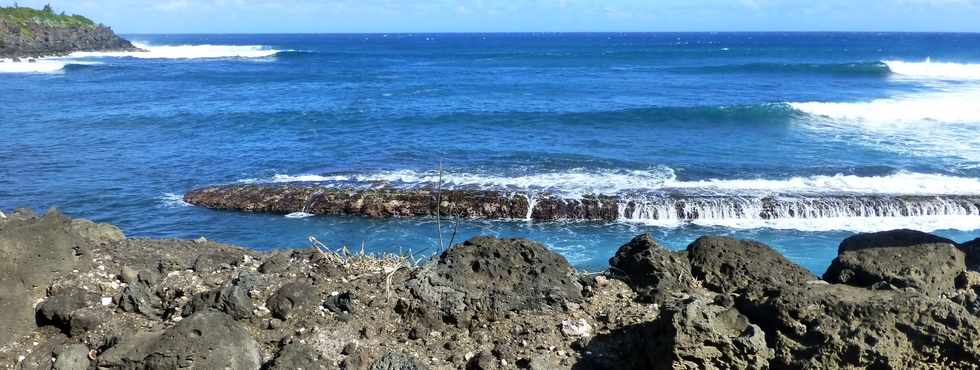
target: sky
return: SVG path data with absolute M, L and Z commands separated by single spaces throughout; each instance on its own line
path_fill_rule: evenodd
M 417 32 L 498 32 L 745 31 L 914 31 L 980 32 L 980 0 L 595 0 L 222 0 L 18 0 L 19 5 L 39 8 L 49 3 L 58 11 L 81 14 L 112 27 L 119 33 L 367 33 Z M 12 0 L 0 0 L 0 4 L 13 5 Z

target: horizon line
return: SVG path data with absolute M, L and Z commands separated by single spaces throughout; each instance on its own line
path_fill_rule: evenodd
M 857 31 L 835 30 L 816 31 L 802 30 L 788 30 L 784 31 L 421 31 L 415 32 L 407 31 L 385 32 L 258 32 L 118 32 L 123 35 L 410 35 L 421 34 L 436 35 L 440 34 L 453 35 L 482 34 L 778 34 L 782 33 L 809 34 L 823 33 L 828 34 L 966 34 L 980 34 L 980 31 Z

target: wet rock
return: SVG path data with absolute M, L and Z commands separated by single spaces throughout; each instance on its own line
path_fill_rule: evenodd
M 703 282 L 706 288 L 722 293 L 748 293 L 760 294 L 764 291 L 790 285 L 802 285 L 818 278 L 812 273 L 788 260 L 780 254 L 766 245 L 754 241 L 740 240 L 726 237 L 706 236 L 698 239 L 687 247 L 693 276 Z
M 327 365 L 328 361 L 321 356 L 315 349 L 307 345 L 298 343 L 291 343 L 284 346 L 278 353 L 275 359 L 265 366 L 263 369 L 270 370 L 325 370 L 330 368 Z
M 89 348 L 82 344 L 71 344 L 63 347 L 56 351 L 55 356 L 55 360 L 52 366 L 52 370 L 86 370 L 90 367 Z
M 387 352 L 370 366 L 369 370 L 423 370 L 428 368 L 416 362 L 414 357 L 404 354 L 396 352 Z
M 72 313 L 80 309 L 93 305 L 95 301 L 95 297 L 90 293 L 82 289 L 74 287 L 69 287 L 60 294 L 49 298 L 38 306 L 37 315 L 37 321 L 39 326 L 49 325 L 58 327 L 67 334 L 71 329 L 71 325 Z
M 255 307 L 242 288 L 235 286 L 227 286 L 220 289 L 213 290 L 197 294 L 192 297 L 190 301 L 183 309 L 182 315 L 189 316 L 195 313 L 211 310 L 225 313 L 237 320 L 243 320 L 252 317 Z
M 844 248 L 825 273 L 823 277 L 825 281 L 864 287 L 873 287 L 885 284 L 900 288 L 910 287 L 931 293 L 939 293 L 954 290 L 956 277 L 965 269 L 965 254 L 952 244 L 924 244 L 911 246 L 850 249 Z
M 80 259 L 77 252 L 79 247 L 85 247 L 88 242 L 75 233 L 71 227 L 71 220 L 56 212 L 51 212 L 38 219 L 31 210 L 22 209 L 16 211 L 5 220 L 0 228 L 0 300 L 0 308 L 3 318 L 0 322 L 0 348 L 8 342 L 29 332 L 35 327 L 35 312 L 34 303 L 44 296 L 44 291 L 56 277 L 75 271 L 87 271 L 90 262 Z
M 838 284 L 825 284 L 784 287 L 776 294 L 754 301 L 742 300 L 738 305 L 739 310 L 765 331 L 771 348 L 775 349 L 775 358 L 769 363 L 775 368 L 969 368 L 980 361 L 980 321 L 964 307 L 949 300 L 906 291 L 878 291 Z
M 655 242 L 650 234 L 644 234 L 636 237 L 628 243 L 622 246 L 610 260 L 610 271 L 618 275 L 624 276 L 637 294 L 637 300 L 648 302 L 662 302 L 670 297 L 672 293 L 691 291 L 694 281 L 686 253 L 677 253 L 669 251 L 661 247 Z
M 871 233 L 862 233 L 847 238 L 840 243 L 838 250 L 839 255 L 847 251 L 856 251 L 873 248 L 899 247 L 903 247 L 926 244 L 945 244 L 956 245 L 955 241 L 927 233 L 915 230 L 902 229 L 896 230 Z
M 270 274 L 284 271 L 289 268 L 290 260 L 290 255 L 286 252 L 280 252 L 272 255 L 264 262 L 259 266 L 258 271 L 264 274 Z
M 313 285 L 309 281 L 302 280 L 285 284 L 280 288 L 267 300 L 266 305 L 269 309 L 274 317 L 284 320 L 286 320 L 292 316 L 294 312 L 306 308 L 313 307 L 319 299 L 319 294 Z
M 163 305 L 162 301 L 148 284 L 142 281 L 138 281 L 125 287 L 120 298 L 119 308 L 124 312 L 139 313 L 151 318 L 158 318 L 162 316 L 163 312 Z
M 407 284 L 413 295 L 421 302 L 421 306 L 412 306 L 401 310 L 403 314 L 435 317 L 446 323 L 457 324 L 469 321 L 474 317 L 493 318 L 503 318 L 508 312 L 542 309 L 549 305 L 569 301 L 581 301 L 582 288 L 573 270 L 563 257 L 549 250 L 539 243 L 521 239 L 500 239 L 489 237 L 478 237 L 448 249 L 434 261 L 422 267 Z
M 182 320 L 176 326 L 161 333 L 138 334 L 123 339 L 99 357 L 99 368 L 160 370 L 167 369 L 259 369 L 262 361 L 258 345 L 243 327 L 226 314 L 214 312 L 197 313 Z
M 666 307 L 654 325 L 648 343 L 648 358 L 654 369 L 767 369 L 774 352 L 767 346 L 765 333 L 734 308 L 728 308 L 716 305 L 704 298 L 696 298 L 686 303 L 680 303 Z

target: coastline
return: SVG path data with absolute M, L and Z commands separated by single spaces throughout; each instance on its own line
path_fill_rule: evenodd
M 431 256 L 388 255 L 378 256 L 324 246 L 262 253 L 209 241 L 128 239 L 115 227 L 62 216 L 55 211 L 39 217 L 26 209 L 0 215 L 0 245 L 5 328 L 16 339 L 0 344 L 0 367 L 32 369 L 55 368 L 210 368 L 219 364 L 236 368 L 453 369 L 597 369 L 733 367 L 738 368 L 883 367 L 900 368 L 968 368 L 980 361 L 979 241 L 960 244 L 928 234 L 906 230 L 857 235 L 842 241 L 838 257 L 821 279 L 760 243 L 721 237 L 702 237 L 680 252 L 665 251 L 648 235 L 640 235 L 622 246 L 603 273 L 576 272 L 562 257 L 530 240 L 477 237 Z

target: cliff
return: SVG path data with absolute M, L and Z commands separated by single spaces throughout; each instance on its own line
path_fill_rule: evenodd
M 139 50 L 128 41 L 118 36 L 108 27 L 94 22 L 86 17 L 75 15 L 56 14 L 50 7 L 40 10 L 23 7 L 1 7 L 0 12 L 0 58 L 21 58 L 60 55 L 78 51 L 116 51 Z

